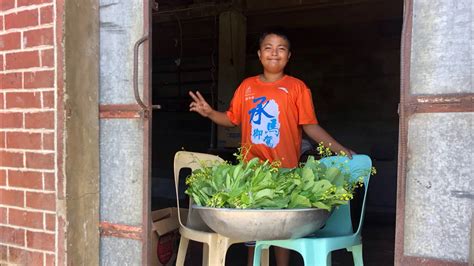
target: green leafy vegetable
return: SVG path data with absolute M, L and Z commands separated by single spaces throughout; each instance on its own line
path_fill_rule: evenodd
M 363 185 L 362 175 L 367 171 L 361 171 L 361 177 L 353 181 L 351 177 L 346 163 L 327 166 L 310 156 L 307 162 L 294 169 L 279 168 L 279 163 L 261 162 L 257 157 L 245 163 L 242 153 L 236 157 L 240 160 L 237 166 L 227 163 L 217 163 L 194 171 L 186 180 L 188 186 L 186 193 L 191 196 L 195 203 L 202 206 L 225 208 L 279 209 L 292 208 L 319 208 L 329 210 L 338 205 L 345 204 L 353 198 L 354 189 Z M 367 169 L 368 173 L 373 169 Z

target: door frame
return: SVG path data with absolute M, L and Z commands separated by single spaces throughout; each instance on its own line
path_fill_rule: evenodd
M 474 95 L 465 93 L 447 94 L 420 95 L 410 94 L 410 76 L 411 52 L 413 25 L 413 4 L 414 0 L 404 0 L 403 25 L 402 31 L 401 54 L 401 88 L 399 110 L 399 135 L 397 181 L 396 233 L 395 236 L 395 265 L 445 265 L 449 266 L 462 265 L 467 265 L 464 263 L 453 262 L 432 258 L 408 256 L 404 255 L 404 231 L 407 165 L 408 155 L 408 123 L 412 115 L 420 113 L 437 113 L 460 112 L 474 112 L 472 101 Z
M 151 3 L 154 0 L 143 0 L 143 32 L 142 37 L 136 43 L 134 48 L 134 66 L 133 70 L 134 74 L 133 88 L 137 102 L 132 104 L 101 104 L 99 107 L 99 119 L 138 119 L 143 120 L 143 147 L 142 206 L 142 220 L 140 226 L 135 226 L 105 222 L 100 222 L 100 237 L 107 237 L 107 236 L 120 238 L 137 240 L 141 242 L 141 259 L 142 265 L 149 265 L 151 236 L 151 184 L 151 116 L 153 107 L 151 104 L 151 37 Z M 138 77 L 143 77 L 143 87 L 139 88 Z M 142 60 L 139 66 L 140 56 L 141 55 Z M 142 95 L 138 92 L 143 91 Z

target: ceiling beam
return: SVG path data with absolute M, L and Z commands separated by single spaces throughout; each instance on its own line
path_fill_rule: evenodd
M 239 10 L 247 17 L 275 14 L 290 13 L 305 11 L 310 11 L 320 9 L 326 9 L 341 8 L 349 6 L 373 4 L 376 5 L 393 3 L 398 4 L 393 0 L 333 0 L 329 2 L 326 0 L 307 0 L 289 1 L 259 0 L 253 1 L 247 0 L 245 6 L 241 9 L 240 2 L 236 4 L 231 1 L 222 1 L 218 3 L 209 2 L 205 2 L 188 6 L 182 6 L 174 9 L 158 10 L 153 12 L 153 22 L 158 24 L 176 20 L 176 17 L 183 21 L 190 20 L 209 19 L 216 16 L 225 11 L 234 10 Z

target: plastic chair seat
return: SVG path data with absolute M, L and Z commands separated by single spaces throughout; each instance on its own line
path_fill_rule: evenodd
M 352 178 L 363 176 L 364 180 L 364 193 L 359 224 L 358 228 L 355 233 L 352 228 L 350 209 L 349 203 L 338 207 L 333 212 L 322 229 L 316 232 L 312 236 L 296 239 L 280 240 L 258 241 L 256 243 L 254 259 L 254 266 L 259 266 L 259 261 L 263 250 L 267 250 L 271 246 L 276 246 L 294 250 L 302 255 L 305 265 L 312 266 L 331 265 L 331 251 L 342 249 L 352 252 L 354 265 L 363 265 L 362 250 L 361 228 L 362 228 L 365 211 L 365 204 L 372 164 L 370 158 L 365 155 L 354 155 L 349 162 L 349 169 Z M 340 163 L 349 160 L 345 157 L 337 156 L 323 158 L 321 161 L 327 165 L 333 163 Z
M 179 231 L 181 236 L 176 263 L 176 265 L 180 266 L 184 265 L 185 258 L 189 241 L 191 240 L 203 243 L 203 258 L 202 265 L 217 266 L 224 266 L 226 254 L 229 247 L 233 244 L 243 242 L 236 239 L 232 239 L 211 231 L 205 224 L 197 212 L 192 209 L 192 199 L 190 199 L 188 218 L 186 223 L 183 223 L 180 216 L 178 190 L 179 192 L 179 174 L 181 169 L 185 168 L 189 168 L 193 171 L 202 167 L 203 164 L 206 165 L 217 162 L 225 162 L 219 157 L 214 155 L 192 152 L 180 151 L 175 154 L 174 161 L 174 175 L 176 194 L 178 213 L 178 218 L 180 225 Z M 262 257 L 262 261 L 263 265 L 267 266 L 269 262 L 268 252 L 265 252 Z

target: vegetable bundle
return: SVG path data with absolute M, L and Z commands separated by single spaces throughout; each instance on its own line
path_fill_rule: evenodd
M 247 162 L 240 159 L 238 165 L 233 165 L 226 162 L 208 165 L 194 171 L 185 181 L 189 186 L 186 191 L 197 205 L 222 208 L 261 209 L 319 208 L 329 210 L 336 206 L 347 203 L 347 201 L 353 198 L 353 193 L 356 187 L 363 186 L 363 177 L 351 178 L 346 162 L 327 166 L 310 155 L 307 162 L 294 169 L 279 168 L 277 163 L 261 162 L 258 158 L 254 158 Z M 370 172 L 371 168 L 366 170 Z

